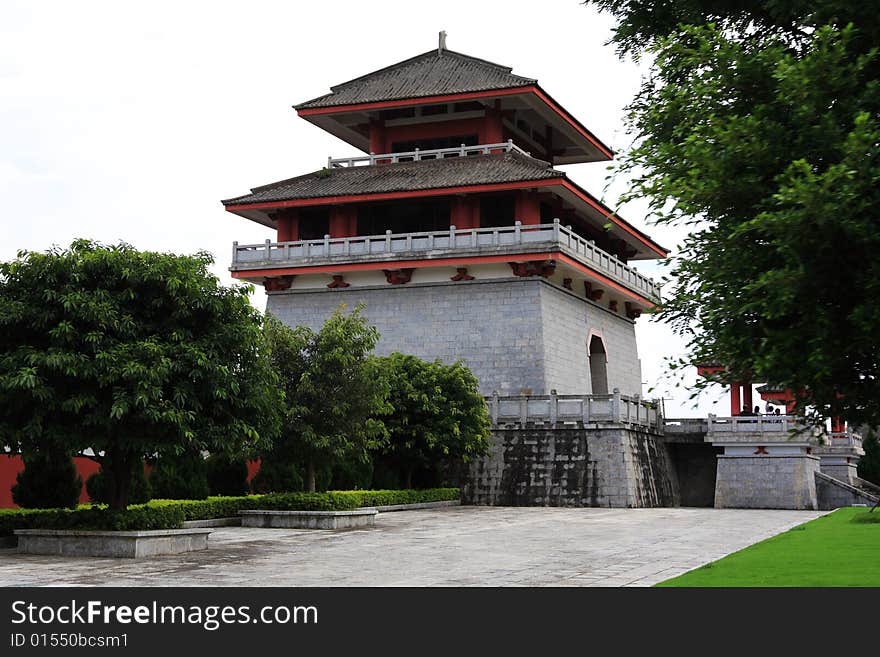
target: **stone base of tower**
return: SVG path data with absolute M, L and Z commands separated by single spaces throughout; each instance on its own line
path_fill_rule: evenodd
M 455 269 L 445 272 L 416 270 L 411 284 L 373 286 L 362 284 L 352 275 L 352 287 L 332 289 L 297 289 L 298 279 L 289 290 L 269 293 L 266 309 L 287 324 L 319 328 L 341 303 L 350 310 L 363 303 L 365 317 L 381 334 L 376 353 L 382 355 L 397 351 L 429 360 L 438 359 L 448 363 L 462 359 L 479 380 L 482 394 L 549 394 L 552 389 L 559 394 L 609 393 L 616 387 L 623 395 L 636 395 L 641 393 L 641 376 L 633 321 L 600 305 L 587 300 L 540 277 L 524 278 L 489 278 L 455 282 L 448 281 Z M 589 345 L 592 336 L 600 336 L 607 355 L 602 364 L 607 388 L 594 391 L 591 379 Z M 430 275 L 444 280 L 426 280 Z
M 473 463 L 461 491 L 464 504 L 515 506 L 622 507 L 652 507 L 675 506 L 679 505 L 679 491 L 673 464 L 664 442 L 656 432 L 640 427 L 615 425 L 593 428 L 544 425 L 493 430 L 491 455 Z
M 814 509 L 818 508 L 815 472 L 819 472 L 820 458 L 809 454 L 718 455 L 715 497 L 715 508 Z

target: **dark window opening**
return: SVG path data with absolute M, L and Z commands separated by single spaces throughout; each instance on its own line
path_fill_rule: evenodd
M 480 198 L 480 227 L 496 227 L 513 226 L 515 221 L 515 197 L 511 194 L 505 194 L 501 195 L 485 195 Z
M 607 356 L 603 342 L 598 336 L 594 335 L 590 338 L 589 349 L 589 365 L 592 389 L 592 394 L 603 395 L 608 393 L 607 368 Z
M 444 114 L 448 113 L 448 106 L 445 104 L 441 104 L 439 105 L 433 105 L 422 107 L 421 112 L 421 116 L 432 116 L 437 115 Z
M 323 239 L 325 235 L 329 234 L 329 208 L 312 208 L 310 209 L 301 209 L 299 217 L 299 236 L 300 240 L 312 240 Z
M 410 107 L 408 108 L 401 108 L 384 110 L 380 111 L 380 118 L 384 120 L 390 120 L 402 118 L 411 118 L 415 116 L 415 108 Z
M 463 102 L 455 103 L 454 108 L 454 112 L 462 112 L 483 110 L 484 108 L 483 104 L 478 101 L 469 101 Z
M 398 153 L 403 152 L 412 152 L 417 148 L 421 150 L 427 150 L 458 147 L 462 144 L 469 146 L 473 146 L 478 144 L 478 135 L 460 135 L 458 136 L 425 138 L 414 140 L 392 142 L 392 152 Z
M 442 199 L 413 201 L 393 203 L 370 203 L 358 207 L 358 235 L 381 235 L 390 229 L 394 234 L 446 230 L 450 224 L 450 208 L 448 200 Z

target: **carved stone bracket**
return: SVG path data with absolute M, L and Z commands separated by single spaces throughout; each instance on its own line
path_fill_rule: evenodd
M 556 262 L 552 260 L 547 261 L 509 262 L 514 275 L 519 277 L 540 276 L 547 278 L 551 276 L 555 271 L 556 267 Z
M 327 287 L 332 289 L 337 288 L 346 288 L 350 286 L 350 283 L 344 282 L 344 275 L 332 275 L 332 282 L 327 285 Z
M 388 283 L 394 285 L 405 284 L 410 282 L 414 268 L 401 268 L 403 269 L 391 270 L 383 270 Z
M 608 306 L 609 310 L 613 312 L 617 312 L 618 310 L 618 301 L 616 300 L 610 300 Z
M 450 278 L 451 281 L 467 281 L 474 280 L 474 276 L 468 274 L 467 268 L 457 268 L 457 274 Z
M 562 284 L 565 289 L 572 290 L 572 278 L 564 278 Z
M 627 317 L 634 320 L 640 317 L 642 313 L 641 309 L 636 307 L 629 302 L 625 302 L 625 312 Z
M 280 291 L 289 289 L 295 276 L 293 275 L 283 275 L 278 277 L 267 277 L 263 279 L 263 286 L 266 291 Z

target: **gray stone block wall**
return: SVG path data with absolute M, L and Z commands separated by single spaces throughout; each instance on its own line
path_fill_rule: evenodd
M 548 380 L 559 394 L 575 394 L 592 393 L 589 366 L 588 342 L 591 329 L 603 337 L 608 357 L 607 363 L 608 393 L 617 387 L 623 395 L 641 394 L 641 373 L 633 322 L 618 314 L 613 313 L 553 286 L 546 285 L 542 289 L 541 299 L 545 324 L 545 364 Z
M 409 285 L 271 294 L 268 299 L 267 309 L 288 325 L 307 325 L 317 330 L 342 302 L 351 310 L 360 303 L 365 304 L 364 314 L 381 334 L 376 353 L 382 356 L 397 351 L 429 360 L 439 359 L 449 364 L 461 358 L 480 381 L 482 393 L 489 394 L 496 389 L 502 394 L 517 394 L 525 387 L 537 394 L 543 394 L 544 378 L 539 286 L 530 281 L 515 282 L 445 285 Z
M 805 454 L 791 456 L 764 455 L 760 456 L 718 456 L 715 497 L 715 508 L 818 509 L 815 473 L 819 471 L 819 458 Z
M 493 430 L 491 455 L 473 463 L 462 490 L 462 502 L 471 504 L 517 506 L 631 507 L 677 506 L 678 488 L 674 470 L 665 445 L 657 435 L 621 426 L 594 429 L 548 426 Z
M 633 323 L 622 317 L 616 316 L 539 278 L 486 280 L 452 284 L 440 283 L 374 287 L 357 287 L 329 290 L 296 290 L 268 295 L 267 309 L 288 325 L 306 325 L 317 329 L 342 302 L 350 309 L 363 302 L 365 316 L 382 334 L 376 352 L 382 356 L 396 350 L 430 360 L 437 358 L 449 363 L 461 358 L 479 379 L 482 393 L 519 394 L 525 389 L 538 396 L 555 388 L 559 394 L 583 394 L 591 392 L 587 343 L 590 328 L 601 331 L 609 351 L 608 364 L 609 391 L 616 387 L 624 394 L 640 394 L 640 374 Z

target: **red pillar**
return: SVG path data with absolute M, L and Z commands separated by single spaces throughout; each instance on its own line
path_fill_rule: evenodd
M 388 152 L 390 150 L 386 147 L 385 140 L 386 137 L 385 132 L 384 121 L 374 120 L 370 122 L 370 140 L 369 151 L 374 154 L 380 154 Z
M 459 229 L 471 229 L 480 227 L 480 208 L 478 198 L 473 196 L 457 196 L 452 198 L 450 205 L 450 225 L 454 225 Z
M 749 381 L 743 383 L 743 395 L 742 404 L 750 413 L 753 409 L 753 392 L 752 383 Z
M 840 416 L 835 416 L 831 418 L 831 432 L 834 433 L 841 432 L 845 432 L 845 422 L 841 421 Z
M 357 227 L 357 216 L 354 206 L 335 206 L 331 208 L 329 223 L 329 232 L 330 236 L 335 238 L 344 237 L 351 237 L 356 235 Z
M 517 191 L 515 205 L 515 214 L 514 219 L 521 222 L 524 225 L 535 225 L 540 224 L 540 204 L 536 193 L 528 191 Z
M 277 242 L 299 241 L 299 220 L 298 211 L 294 209 L 287 211 L 276 219 L 277 227 Z
M 740 390 L 741 382 L 736 381 L 731 384 L 731 416 L 739 416 L 741 411 Z
M 487 108 L 485 117 L 480 131 L 479 138 L 481 144 L 499 143 L 503 142 L 503 134 L 502 113 L 500 107 L 500 101 L 496 101 L 495 106 L 491 108 Z

